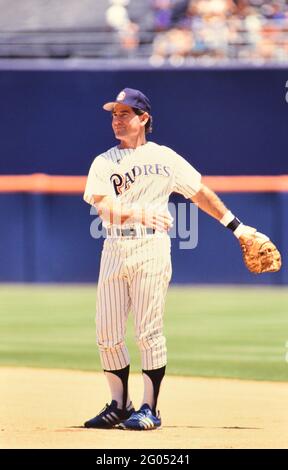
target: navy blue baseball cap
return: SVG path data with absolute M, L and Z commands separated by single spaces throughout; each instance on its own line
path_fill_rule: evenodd
M 117 104 L 124 104 L 132 108 L 136 108 L 143 111 L 147 112 L 149 115 L 151 112 L 151 105 L 149 99 L 140 91 L 135 89 L 129 88 L 124 88 L 117 96 L 115 101 L 107 103 L 103 105 L 103 109 L 107 111 L 112 111 L 116 103 Z

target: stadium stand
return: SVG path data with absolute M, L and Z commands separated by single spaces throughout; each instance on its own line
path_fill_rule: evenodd
M 288 9 L 287 0 L 270 1 L 264 0 L 83 0 L 48 0 L 0 0 L 0 58 L 43 57 L 82 57 L 107 59 L 114 58 L 147 59 L 154 65 L 160 65 L 167 60 L 177 66 L 186 61 L 195 62 L 203 60 L 218 61 L 234 60 L 239 61 L 286 62 L 288 58 Z

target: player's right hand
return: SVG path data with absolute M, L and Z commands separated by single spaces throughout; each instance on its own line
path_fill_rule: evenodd
M 166 212 L 162 212 L 158 213 L 154 211 L 150 210 L 143 210 L 142 213 L 142 218 L 141 222 L 142 224 L 155 230 L 161 232 L 167 232 L 173 225 L 173 218 Z

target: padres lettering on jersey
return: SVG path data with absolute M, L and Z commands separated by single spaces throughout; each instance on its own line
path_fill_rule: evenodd
M 200 189 L 201 179 L 200 173 L 182 157 L 167 147 L 156 144 L 152 142 L 147 143 L 135 149 L 120 149 L 116 146 L 95 158 L 91 166 L 88 177 L 84 197 L 85 202 L 92 203 L 92 195 L 108 195 L 119 198 L 124 203 L 136 203 L 141 206 L 150 206 L 163 211 L 168 211 L 168 202 L 171 192 L 178 192 L 186 198 L 190 198 Z
M 150 165 L 144 165 L 142 166 L 136 165 L 129 171 L 124 174 L 115 173 L 111 175 L 110 179 L 113 184 L 115 195 L 118 196 L 130 188 L 131 184 L 135 183 L 135 179 L 139 177 L 139 176 L 160 175 L 168 177 L 171 175 L 171 170 L 168 166 L 163 166 L 163 168 L 161 164 L 152 164 L 154 165 L 148 164 Z

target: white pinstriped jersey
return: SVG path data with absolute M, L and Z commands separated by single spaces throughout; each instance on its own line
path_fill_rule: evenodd
M 168 147 L 151 142 L 147 143 L 135 149 L 120 149 L 116 146 L 95 158 L 90 168 L 85 189 L 84 200 L 88 203 L 93 204 L 92 195 L 109 195 L 126 204 L 136 204 L 141 207 L 168 212 L 168 202 L 170 194 L 174 192 L 180 193 L 186 198 L 190 198 L 198 192 L 201 182 L 201 175 L 195 168 L 182 157 Z
M 97 340 L 103 370 L 113 370 L 125 368 L 130 362 L 129 355 L 125 341 L 126 322 L 130 308 L 133 312 L 136 336 L 141 354 L 142 370 L 150 370 L 163 367 L 167 361 L 166 341 L 163 335 L 163 318 L 165 298 L 172 272 L 170 251 L 171 245 L 169 234 L 161 233 L 161 238 L 150 234 L 141 238 L 107 238 L 104 243 L 101 259 L 97 297 L 96 320 Z M 180 193 L 187 198 L 191 198 L 200 188 L 202 175 L 182 157 L 167 147 L 150 142 L 134 149 L 120 149 L 116 146 L 95 158 L 89 172 L 84 197 L 85 202 L 93 204 L 93 195 L 107 195 L 119 200 L 126 205 L 131 204 L 146 208 L 168 213 L 168 200 L 172 192 Z

